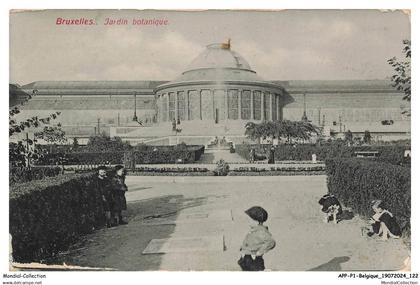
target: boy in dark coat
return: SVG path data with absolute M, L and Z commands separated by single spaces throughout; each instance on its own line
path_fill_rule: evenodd
M 98 189 L 101 196 L 103 211 L 104 209 L 106 222 L 107 227 L 111 227 L 111 211 L 110 213 L 112 206 L 112 197 L 110 181 L 107 176 L 106 170 L 106 166 L 101 166 L 99 167 L 98 168 L 98 175 L 95 179 L 95 187 Z
M 318 202 L 321 206 L 321 211 L 326 214 L 324 221 L 324 222 L 328 223 L 331 219 L 334 223 L 338 223 L 337 216 L 341 216 L 342 212 L 342 207 L 340 203 L 336 197 L 332 194 L 325 194 L 327 195 L 322 196 L 320 200 Z
M 265 268 L 263 257 L 264 254 L 275 247 L 276 243 L 271 234 L 268 230 L 268 228 L 262 224 L 268 219 L 268 214 L 264 208 L 258 206 L 254 206 L 244 212 L 248 215 L 251 228 L 249 232 L 246 236 L 244 240 L 240 250 L 241 254 L 241 258 L 239 259 L 238 263 L 243 271 L 263 271 Z
M 113 209 L 112 210 L 115 222 L 121 225 L 127 224 L 127 222 L 123 220 L 122 215 L 122 211 L 127 209 L 127 205 L 125 196 L 125 192 L 129 190 L 128 189 L 125 183 L 125 177 L 126 173 L 123 165 L 118 165 L 115 167 L 116 175 L 112 178 L 112 183 Z

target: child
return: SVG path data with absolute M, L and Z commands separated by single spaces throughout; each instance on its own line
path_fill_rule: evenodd
M 113 192 L 113 206 L 114 222 L 117 224 L 124 225 L 129 222 L 124 221 L 122 215 L 122 211 L 127 209 L 127 205 L 125 195 L 128 189 L 125 183 L 126 169 L 121 165 L 116 165 L 115 168 L 116 174 L 113 178 L 112 182 Z
M 324 222 L 327 223 L 332 219 L 334 223 L 338 223 L 337 216 L 338 216 L 342 214 L 342 207 L 340 203 L 336 197 L 332 194 L 327 194 L 323 196 L 322 196 L 320 200 L 318 202 L 321 206 L 321 211 L 326 214 L 325 219 L 324 217 Z
M 251 228 L 249 232 L 246 236 L 244 240 L 240 250 L 241 254 L 241 258 L 239 259 L 238 263 L 243 271 L 262 271 L 265 269 L 263 257 L 264 254 L 275 247 L 276 244 L 272 236 L 268 230 L 268 228 L 262 224 L 268 219 L 268 214 L 264 208 L 258 206 L 254 206 L 244 212 L 248 215 Z
M 375 200 L 371 202 L 372 208 L 375 213 L 370 220 L 372 227 L 372 231 L 368 233 L 369 238 L 375 234 L 382 236 L 382 240 L 387 240 L 388 236 L 394 238 L 399 238 L 401 235 L 401 229 L 397 223 L 395 218 L 392 213 L 385 209 L 382 200 Z
M 98 169 L 98 176 L 95 178 L 94 185 L 97 189 L 101 196 L 102 204 L 105 215 L 106 224 L 108 228 L 112 226 L 111 217 L 111 210 L 113 201 L 112 198 L 112 191 L 111 187 L 110 182 L 107 176 L 107 168 L 104 166 L 99 166 Z

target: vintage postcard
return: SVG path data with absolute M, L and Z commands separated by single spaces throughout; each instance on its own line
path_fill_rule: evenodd
M 21 270 L 180 271 L 332 271 L 340 278 L 417 280 L 411 269 L 411 17 L 409 10 L 207 10 L 199 11 L 143 10 L 10 10 L 9 151 L 10 263 L 9 282 Z M 340 272 L 369 271 L 352 276 Z

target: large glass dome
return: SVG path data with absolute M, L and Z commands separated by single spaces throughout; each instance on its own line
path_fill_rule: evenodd
M 173 80 L 171 83 L 197 81 L 213 81 L 217 82 L 224 81 L 235 81 L 260 82 L 264 80 L 257 75 L 255 71 L 252 70 L 248 62 L 238 53 L 232 50 L 231 49 L 230 42 L 226 43 L 219 43 L 207 45 L 206 49 L 200 54 L 190 63 L 182 74 Z
M 193 60 L 187 68 L 186 71 L 209 68 L 229 68 L 251 70 L 251 68 L 247 61 L 238 53 L 230 49 L 230 44 L 223 44 L 217 43 L 208 45 L 206 49 Z
M 276 120 L 282 118 L 282 107 L 284 103 L 283 98 L 285 93 L 283 87 L 277 84 L 266 81 L 259 77 L 246 60 L 238 53 L 231 49 L 230 40 L 228 43 L 220 43 L 207 45 L 205 50 L 196 57 L 181 74 L 181 75 L 172 81 L 158 86 L 155 90 L 156 98 L 156 104 L 159 122 L 171 122 L 175 120 L 185 121 L 202 120 L 212 120 L 216 123 L 240 120 Z

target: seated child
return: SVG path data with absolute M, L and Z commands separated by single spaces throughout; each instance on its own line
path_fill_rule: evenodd
M 321 211 L 326 214 L 325 219 L 324 217 L 324 222 L 327 223 L 331 220 L 335 223 L 339 222 L 338 221 L 336 217 L 342 214 L 342 207 L 340 203 L 336 197 L 332 194 L 327 194 L 323 196 L 322 196 L 320 200 L 318 202 L 321 206 Z
M 382 240 L 386 240 L 390 237 L 395 238 L 399 238 L 401 235 L 401 230 L 395 218 L 392 213 L 385 209 L 383 202 L 380 200 L 375 200 L 371 202 L 372 208 L 375 213 L 370 220 L 372 227 L 372 231 L 368 232 L 368 236 L 372 236 L 375 234 L 382 236 Z
M 255 206 L 245 211 L 249 218 L 250 227 L 251 227 L 249 232 L 246 236 L 244 240 L 240 250 L 241 254 L 241 258 L 239 259 L 238 263 L 243 271 L 263 271 L 265 268 L 263 257 L 264 254 L 275 247 L 276 244 L 271 234 L 268 230 L 268 228 L 262 224 L 267 220 L 268 214 L 264 208 L 257 206 Z

